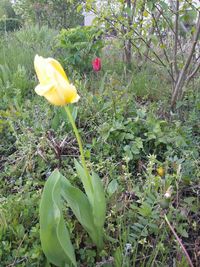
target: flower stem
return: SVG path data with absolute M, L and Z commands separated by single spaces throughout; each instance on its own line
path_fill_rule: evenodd
M 91 188 L 92 192 L 93 190 L 93 185 L 92 187 L 91 177 L 87 168 L 85 159 L 84 152 L 82 144 L 81 138 L 79 134 L 78 130 L 75 123 L 70 110 L 68 106 L 65 106 L 64 108 L 67 114 L 69 120 L 71 124 L 77 140 L 79 147 L 80 154 L 81 156 L 81 162 L 83 167 L 85 171 L 85 173 L 89 181 Z

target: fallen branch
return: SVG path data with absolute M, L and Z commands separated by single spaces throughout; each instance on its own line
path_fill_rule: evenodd
M 180 245 L 182 249 L 184 254 L 185 254 L 187 260 L 190 267 L 194 267 L 194 266 L 187 251 L 184 246 L 181 240 L 176 233 L 174 229 L 170 223 L 166 215 L 164 215 L 165 220 L 167 223 L 169 227 L 176 239 Z

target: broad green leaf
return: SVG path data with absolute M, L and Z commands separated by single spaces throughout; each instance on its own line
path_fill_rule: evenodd
M 41 200 L 40 207 L 40 235 L 42 246 L 43 251 L 46 256 L 48 261 L 53 264 L 60 267 L 69 266 L 77 266 L 73 247 L 70 240 L 69 233 L 64 223 L 64 219 L 62 213 L 61 188 L 61 176 L 58 170 L 55 170 L 50 176 L 47 181 L 45 185 Z
M 93 217 L 92 208 L 89 202 L 87 197 L 80 189 L 73 187 L 67 179 L 63 176 L 62 177 L 61 182 L 61 186 L 62 190 L 61 190 L 63 198 L 67 201 L 70 207 L 78 220 L 82 225 L 84 228 L 88 233 L 94 243 L 98 245 L 98 238 L 96 229 L 93 221 Z

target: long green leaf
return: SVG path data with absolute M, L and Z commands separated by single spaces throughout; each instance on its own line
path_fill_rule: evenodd
M 92 205 L 93 205 L 93 210 L 94 220 L 95 226 L 102 227 L 103 227 L 105 221 L 106 207 L 106 202 L 105 195 L 103 187 L 101 180 L 97 174 L 93 172 L 92 175 L 92 184 L 95 192 Z
M 87 195 L 90 202 L 90 204 L 93 200 L 93 194 L 94 196 L 93 192 L 94 192 L 91 187 L 90 183 L 84 169 L 76 159 L 74 160 L 76 169 L 79 177 L 80 178 L 84 188 L 86 195 Z
M 62 194 L 63 198 L 67 201 L 70 207 L 78 220 L 82 225 L 84 228 L 88 233 L 94 243 L 98 245 L 98 236 L 95 225 L 94 225 L 92 208 L 89 202 L 87 197 L 80 189 L 73 187 L 67 179 L 63 176 L 62 177 L 61 182 Z
M 40 205 L 40 236 L 43 250 L 49 262 L 55 265 L 60 267 L 69 266 L 77 266 L 73 247 L 70 240 L 69 233 L 65 225 L 64 220 L 62 213 L 61 188 L 61 176 L 58 170 L 55 170 L 50 176 L 47 181 L 44 188 Z
M 92 173 L 92 183 L 94 190 L 95 193 L 94 194 L 92 206 L 93 215 L 94 223 L 98 232 L 98 236 L 99 238 L 98 243 L 99 241 L 98 247 L 101 248 L 102 248 L 103 244 L 103 229 L 105 221 L 106 211 L 106 202 L 105 195 L 103 187 L 101 180 L 97 174 L 96 173 Z
M 103 235 L 103 226 L 105 221 L 106 205 L 105 195 L 103 187 L 101 180 L 97 174 L 95 173 L 92 174 L 92 180 L 91 178 L 92 185 L 92 189 L 91 191 L 91 186 L 88 180 L 88 178 L 86 174 L 84 169 L 76 159 L 75 162 L 75 166 L 78 174 L 82 182 L 87 196 L 89 201 L 92 208 L 92 212 L 94 224 L 96 228 L 96 230 L 98 237 L 97 246 L 102 249 L 103 241 L 102 239 Z

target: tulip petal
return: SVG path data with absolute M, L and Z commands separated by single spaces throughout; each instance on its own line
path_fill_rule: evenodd
M 75 103 L 79 101 L 80 97 L 78 94 L 77 94 L 75 98 L 71 101 L 71 103 Z
M 63 77 L 60 72 L 54 70 L 56 69 L 50 64 L 48 64 L 46 68 L 47 68 L 49 75 L 50 73 L 51 78 L 55 85 L 54 86 L 60 99 L 62 100 L 62 102 L 66 104 L 71 103 L 77 102 L 79 98 L 75 87 L 73 84 L 69 84 L 67 80 L 63 78 Z M 61 104 L 59 105 L 63 105 L 65 104 Z
M 36 55 L 35 57 L 34 64 L 36 72 L 37 75 L 40 83 L 35 89 L 36 93 L 41 96 L 44 96 L 48 101 L 54 105 L 61 106 L 71 103 L 77 102 L 80 98 L 74 85 L 69 83 L 68 79 L 62 67 L 59 62 L 52 58 L 44 58 L 40 56 Z
M 36 55 L 34 61 L 34 65 L 36 73 L 40 83 L 42 82 L 42 78 L 45 76 L 43 75 L 45 70 L 44 65 L 40 56 Z
M 77 91 L 74 85 L 70 84 L 69 84 L 62 93 L 62 94 L 62 98 L 63 96 L 66 103 L 74 103 L 78 101 L 80 97 L 79 96 L 77 93 Z M 62 91 L 58 90 L 58 94 L 60 94 L 61 92 Z
M 57 94 L 57 90 L 55 88 L 49 92 L 48 92 L 43 96 L 52 104 L 58 106 L 65 106 L 63 105 L 67 104 L 65 100 L 66 99 L 61 98 L 60 95 Z
M 60 63 L 56 60 L 52 58 L 47 58 L 48 63 L 49 63 L 62 75 L 65 80 L 67 80 L 67 82 L 69 82 L 66 74 L 63 68 Z
M 36 86 L 35 91 L 38 95 L 43 96 L 49 91 L 53 88 L 54 85 L 52 84 L 42 85 L 40 84 Z
M 37 76 L 39 80 L 40 84 L 44 85 L 48 83 L 50 80 L 50 78 L 47 71 L 46 67 L 46 63 L 44 58 L 40 56 L 36 55 L 34 61 L 34 65 Z

